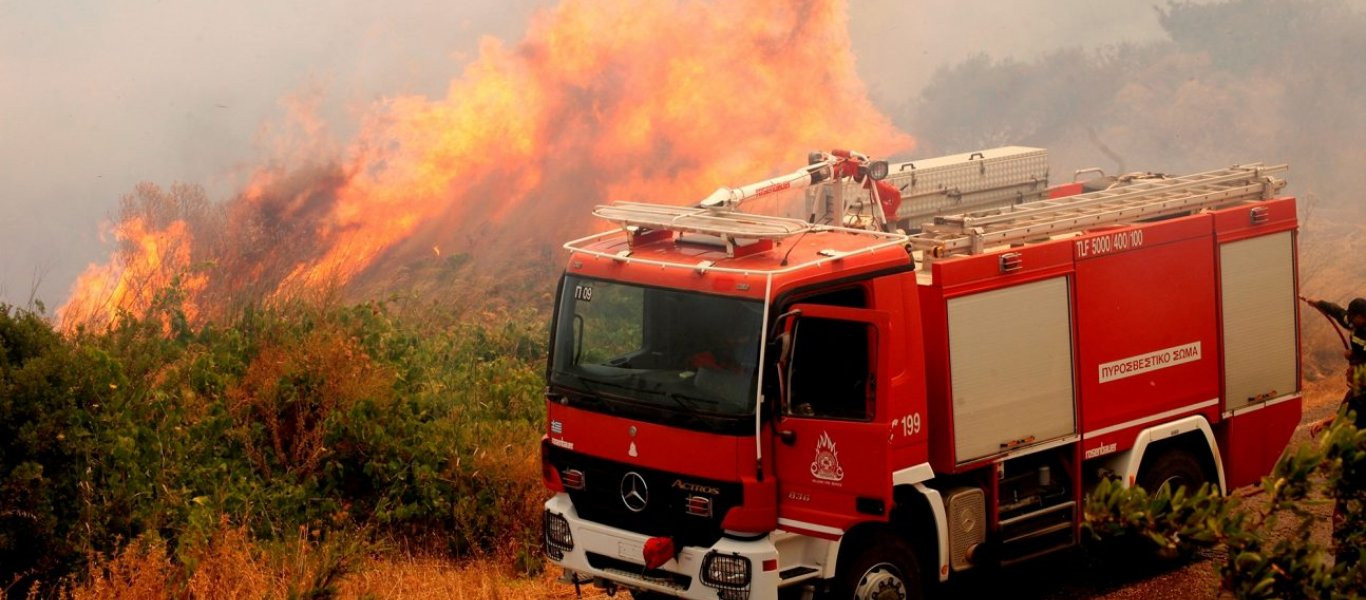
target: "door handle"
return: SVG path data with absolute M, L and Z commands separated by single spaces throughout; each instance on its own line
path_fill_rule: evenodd
M 785 444 L 790 446 L 794 444 L 796 439 L 796 432 L 792 430 L 780 430 L 777 434 L 780 440 Z

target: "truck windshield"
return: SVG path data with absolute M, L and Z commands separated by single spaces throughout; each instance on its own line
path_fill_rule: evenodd
M 623 402 L 680 412 L 735 416 L 753 414 L 763 305 L 757 301 L 637 286 L 614 282 L 567 276 L 559 299 L 550 379 L 552 384 L 585 393 L 610 403 Z

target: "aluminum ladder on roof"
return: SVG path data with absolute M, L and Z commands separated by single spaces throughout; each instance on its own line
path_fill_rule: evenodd
M 979 254 L 989 247 L 1041 239 L 1057 234 L 1077 231 L 1092 227 L 1125 223 L 1191 212 L 1199 209 L 1242 201 L 1272 198 L 1285 185 L 1285 181 L 1268 174 L 1284 171 L 1288 166 L 1254 163 L 1177 177 L 1145 180 L 1112 189 L 1014 205 L 995 210 L 938 217 L 924 225 L 921 233 L 909 237 L 913 249 L 924 251 L 927 257 L 940 257 L 955 254 Z
M 617 224 L 625 230 L 632 245 L 639 239 L 653 239 L 650 232 L 665 232 L 694 233 L 719 237 L 724 244 L 727 256 L 734 257 L 742 246 L 741 240 L 758 241 L 748 251 L 770 248 L 777 241 L 812 230 L 816 227 L 802 220 L 772 216 L 706 208 L 627 202 L 619 202 L 609 205 L 598 205 L 593 212 L 595 216 Z
M 889 244 L 903 246 L 908 238 L 903 234 L 832 226 L 791 218 L 741 212 L 734 210 L 629 202 L 616 202 L 609 205 L 598 205 L 593 212 L 595 216 L 617 224 L 625 231 L 631 244 L 662 239 L 656 234 L 693 233 L 720 238 L 724 243 L 727 256 L 732 257 L 761 251 L 770 248 L 788 238 L 802 234 L 828 232 L 856 235 L 878 240 L 878 244 L 862 249 L 869 250 L 883 247 Z M 828 258 L 838 258 L 842 253 L 830 250 L 817 253 Z
M 757 239 L 778 240 L 807 231 L 814 226 L 802 220 L 780 217 L 693 207 L 627 202 L 620 202 L 609 205 L 600 205 L 592 212 L 596 216 L 618 224 L 624 228 L 635 227 L 653 230 L 667 230 L 688 233 L 698 233 L 734 239 Z

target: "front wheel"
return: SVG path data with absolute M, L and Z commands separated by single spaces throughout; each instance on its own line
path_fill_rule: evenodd
M 866 541 L 866 546 L 841 567 L 836 579 L 836 586 L 832 598 L 840 600 L 918 600 L 924 597 L 918 563 L 911 547 L 899 537 L 885 533 L 878 533 Z

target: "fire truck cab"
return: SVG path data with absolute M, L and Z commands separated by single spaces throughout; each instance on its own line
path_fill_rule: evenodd
M 698 208 L 626 203 L 601 206 L 594 213 L 621 228 L 568 243 L 569 263 L 559 287 L 547 376 L 547 429 L 542 443 L 544 483 L 555 492 L 544 510 L 545 551 L 571 581 L 650 595 L 714 599 L 797 597 L 917 598 L 928 584 L 964 575 L 985 564 L 1010 564 L 1077 544 L 1085 492 L 1104 476 L 1142 487 L 1209 482 L 1227 490 L 1250 483 L 1271 469 L 1300 418 L 1295 199 L 1278 196 L 1281 166 L 1243 165 L 1189 176 L 1136 178 L 1110 189 L 1087 192 L 1080 183 L 1047 189 L 1032 172 L 979 183 L 982 190 L 1016 184 L 1034 191 L 955 215 L 938 208 L 912 234 L 897 229 L 897 217 L 926 200 L 903 192 L 899 204 L 876 200 L 907 171 L 924 178 L 932 167 L 894 167 L 839 153 L 794 175 L 809 186 L 808 207 L 836 198 L 844 207 L 834 224 L 740 212 L 723 200 Z M 989 178 L 988 161 L 1037 150 L 1009 148 L 938 160 L 955 176 Z M 737 190 L 734 199 L 775 186 L 772 180 Z M 857 202 L 849 186 L 871 190 L 871 202 Z M 955 189 L 959 204 L 972 196 L 967 179 Z

